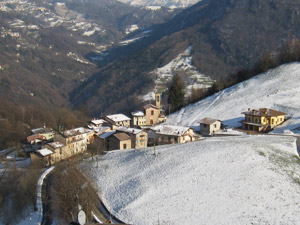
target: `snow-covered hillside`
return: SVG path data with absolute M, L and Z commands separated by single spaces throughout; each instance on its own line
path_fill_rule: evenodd
M 299 158 L 295 157 L 296 153 L 296 145 L 294 137 L 268 136 L 244 136 L 236 137 L 210 138 L 202 141 L 179 145 L 159 146 L 157 156 L 153 156 L 153 148 L 138 150 L 111 152 L 101 157 L 99 169 L 91 160 L 84 161 L 82 165 L 83 170 L 95 181 L 105 203 L 111 212 L 125 222 L 136 225 L 153 224 L 285 224 L 300 224 L 300 200 L 299 175 L 300 167 Z
M 234 127 L 242 126 L 240 122 L 244 117 L 241 113 L 248 110 L 248 108 L 270 108 L 287 113 L 287 116 L 291 118 L 273 131 L 277 133 L 281 133 L 285 130 L 290 130 L 295 133 L 299 132 L 300 122 L 300 67 L 300 63 L 291 63 L 293 64 L 284 65 L 246 81 L 224 90 L 199 102 L 189 106 L 170 116 L 167 122 L 171 124 L 176 124 L 188 126 L 198 125 L 198 121 L 205 117 L 210 117 L 222 120 L 227 125 Z
M 118 1 L 135 6 L 162 6 L 170 8 L 185 8 L 194 4 L 201 1 L 202 0 L 118 0 Z
M 167 90 L 167 86 L 169 82 L 171 82 L 172 78 L 175 74 L 179 75 L 185 83 L 186 86 L 185 91 L 186 97 L 191 95 L 193 89 L 209 89 L 216 82 L 208 76 L 203 74 L 198 71 L 196 67 L 192 65 L 192 58 L 191 54 L 192 46 L 189 46 L 184 52 L 180 54 L 166 65 L 160 68 L 157 68 L 149 74 L 154 77 L 154 81 L 155 85 L 153 90 L 147 94 L 140 97 L 145 101 L 150 101 L 155 99 L 155 92 L 163 92 Z

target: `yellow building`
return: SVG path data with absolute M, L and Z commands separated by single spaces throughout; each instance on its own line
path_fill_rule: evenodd
M 259 131 L 257 132 L 262 132 L 270 130 L 284 122 L 286 113 L 266 108 L 260 108 L 259 110 L 253 109 L 249 109 L 247 110 L 249 111 L 241 113 L 245 115 L 245 119 L 246 120 L 242 121 L 242 125 L 243 129 L 250 130 Z
M 138 127 L 145 126 L 146 124 L 146 118 L 144 112 L 140 111 L 136 111 L 138 112 L 133 112 L 131 113 L 132 117 L 132 127 Z
M 155 105 L 149 104 L 144 106 L 144 115 L 143 119 L 145 119 L 145 125 L 148 126 L 152 126 L 156 124 L 162 123 L 166 121 L 166 116 L 162 113 L 161 108 L 161 94 L 157 93 L 156 95 L 155 93 Z

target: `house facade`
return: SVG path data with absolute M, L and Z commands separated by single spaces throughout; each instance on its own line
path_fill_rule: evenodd
M 27 139 L 27 144 L 25 144 L 24 148 L 25 152 L 30 152 L 35 151 L 42 148 L 43 145 L 52 141 L 53 141 L 55 133 L 51 128 L 42 127 L 40 128 L 32 129 L 31 131 L 32 135 L 28 136 Z
M 94 119 L 92 120 L 91 120 L 87 126 L 89 129 L 93 129 L 94 130 L 100 127 L 105 123 L 106 123 L 106 121 L 102 119 Z
M 284 122 L 286 113 L 266 108 L 261 108 L 257 110 L 255 109 L 248 109 L 248 111 L 241 113 L 245 115 L 245 119 L 242 123 L 242 128 L 246 130 L 251 130 L 255 131 L 262 132 L 270 130 Z
M 55 159 L 57 157 L 53 157 L 54 152 L 46 148 L 38 150 L 35 152 L 30 154 L 30 160 L 32 165 L 37 164 L 44 166 L 49 166 L 56 162 L 54 162 L 52 159 L 54 158 Z
M 159 122 L 160 111 L 160 107 L 155 106 L 151 104 L 147 104 L 149 105 L 144 106 L 145 116 L 146 120 L 146 124 L 147 126 L 152 125 L 158 124 Z
M 130 149 L 132 148 L 131 144 L 131 140 L 130 136 L 129 136 L 124 132 L 120 132 L 122 133 L 116 133 L 108 137 L 108 149 L 106 150 L 123 150 Z
M 132 117 L 132 121 L 131 119 L 132 125 L 131 123 L 132 127 L 138 127 L 145 126 L 146 124 L 146 118 L 144 112 L 140 111 L 135 112 L 131 113 Z
M 216 119 L 208 118 L 206 117 L 200 121 L 200 134 L 203 135 L 213 135 L 213 134 L 221 129 L 221 121 Z
M 115 114 L 111 115 L 108 115 L 104 117 L 104 120 L 108 123 L 104 124 L 110 126 L 112 130 L 113 130 L 119 126 L 130 127 L 130 123 L 131 119 L 123 114 Z
M 79 129 L 72 129 L 74 130 L 69 130 L 62 132 L 59 133 L 55 135 L 54 140 L 55 142 L 59 142 L 66 146 L 72 153 L 72 155 L 82 152 L 86 151 L 87 149 L 87 135 L 86 131 Z
M 62 160 L 69 158 L 74 155 L 80 153 L 85 152 L 87 149 L 88 138 L 87 134 L 90 134 L 83 128 L 78 128 L 66 131 L 58 133 L 54 135 L 54 141 L 46 144 L 42 150 L 38 150 L 35 152 L 31 153 L 30 157 L 32 163 L 42 162 L 45 166 L 49 166 L 54 164 Z
M 171 125 L 160 125 L 153 128 L 153 131 L 157 134 L 157 138 L 156 142 L 159 144 L 168 144 L 185 143 L 195 141 L 194 133 L 192 129 L 188 127 L 177 126 Z
M 140 129 L 130 128 L 122 127 L 120 127 L 116 129 L 116 132 L 123 132 L 127 134 L 131 139 L 131 148 L 139 149 L 142 148 L 146 148 L 148 143 L 148 134 L 144 131 Z
M 161 108 L 161 94 L 157 93 L 155 96 L 155 105 L 151 104 L 148 104 L 143 107 L 143 113 L 142 111 L 134 112 L 132 114 L 132 126 L 135 127 L 152 126 L 157 124 L 162 123 L 166 121 L 166 116 L 162 113 Z

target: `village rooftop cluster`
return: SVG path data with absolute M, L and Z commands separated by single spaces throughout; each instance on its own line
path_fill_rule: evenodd
M 161 109 L 161 95 L 156 93 L 155 100 L 155 105 L 151 104 L 145 105 L 141 111 L 131 113 L 131 119 L 123 114 L 119 114 L 107 115 L 100 119 L 91 120 L 87 126 L 55 133 L 51 128 L 40 128 L 32 130 L 32 135 L 27 138 L 28 143 L 24 150 L 30 154 L 31 163 L 42 162 L 46 167 L 62 160 L 67 159 L 77 154 L 87 151 L 87 146 L 93 143 L 103 151 L 135 149 L 147 148 L 145 147 L 167 144 L 180 144 L 199 140 L 201 136 L 213 136 L 224 127 L 220 120 L 209 118 L 203 118 L 200 122 L 200 135 L 194 132 L 193 128 L 166 124 L 166 118 Z M 245 120 L 242 121 L 242 129 L 258 132 L 267 132 L 285 121 L 285 113 L 270 109 L 262 108 L 257 110 L 249 108 L 247 112 L 242 112 L 245 116 Z

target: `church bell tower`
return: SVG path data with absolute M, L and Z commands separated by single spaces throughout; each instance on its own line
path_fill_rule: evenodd
M 156 93 L 155 96 L 155 106 L 159 108 L 160 108 L 161 104 L 161 94 L 160 93 Z

